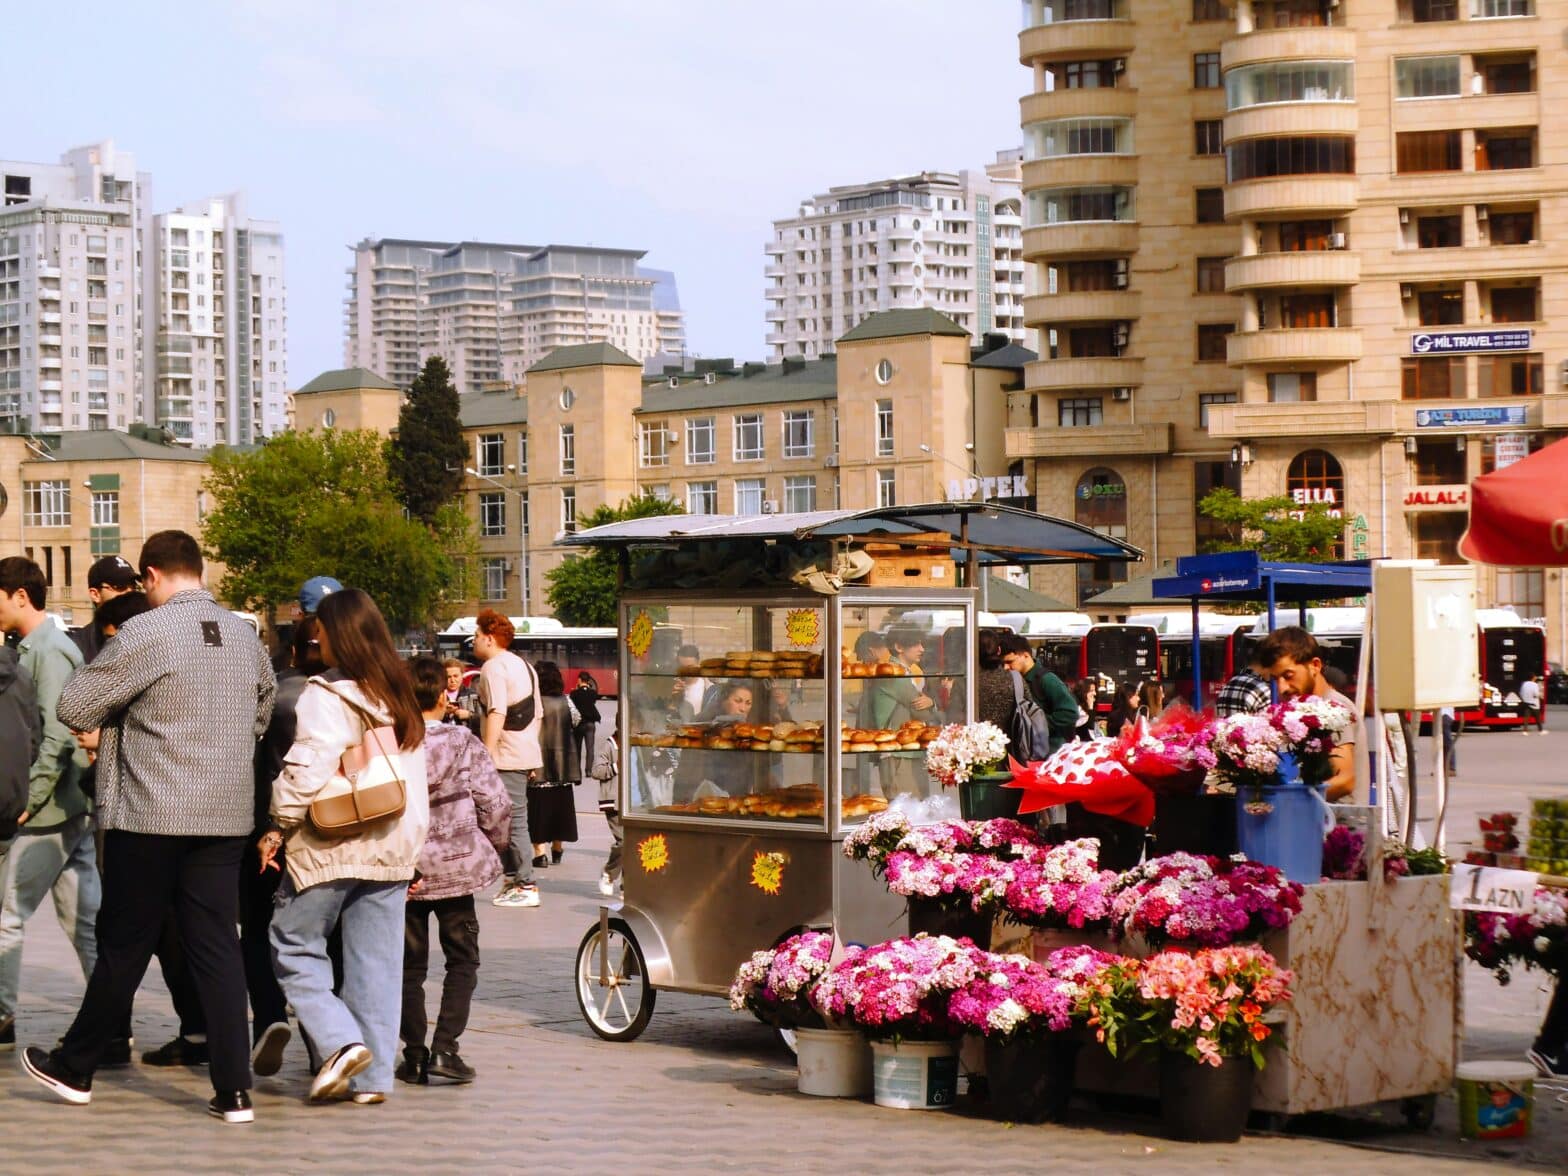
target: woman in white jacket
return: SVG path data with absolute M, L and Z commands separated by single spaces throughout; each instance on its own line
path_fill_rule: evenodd
M 273 786 L 271 812 L 286 837 L 286 875 L 280 886 L 269 938 L 278 979 L 303 1028 L 325 1059 L 310 1087 L 311 1102 L 352 1097 L 355 1102 L 380 1103 L 391 1086 L 400 1015 L 404 905 L 429 822 L 422 719 L 406 667 L 398 657 L 382 615 L 367 593 L 347 588 L 324 598 L 318 611 L 320 651 L 331 671 L 311 679 L 298 700 L 296 739 Z M 370 727 L 393 727 L 399 752 L 390 758 L 406 786 L 405 809 L 350 837 L 327 837 L 311 825 L 310 806 L 339 772 L 343 752 L 358 748 Z M 331 927 L 341 922 L 343 945 L 342 997 L 335 995 L 326 944 Z M 264 869 L 276 852 L 275 833 L 261 843 Z

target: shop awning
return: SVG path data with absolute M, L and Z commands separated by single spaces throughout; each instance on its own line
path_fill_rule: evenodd
M 1568 566 L 1568 439 L 1554 443 L 1502 469 L 1480 476 L 1471 484 L 1469 526 L 1459 543 L 1459 553 L 1467 559 L 1484 564 L 1514 567 Z
M 955 560 L 963 562 L 971 550 L 980 564 L 1015 565 L 1143 559 L 1139 548 L 1072 522 L 1005 505 L 981 502 L 923 504 L 858 511 L 847 510 L 765 515 L 669 515 L 613 523 L 559 538 L 558 545 L 584 547 L 624 547 L 678 545 L 745 538 L 756 539 L 834 540 L 846 542 L 897 542 L 900 536 L 947 535 Z
M 1157 578 L 1153 584 L 1154 595 L 1162 599 L 1184 598 L 1195 602 L 1210 599 L 1300 603 L 1364 595 L 1372 590 L 1372 562 L 1367 560 L 1314 563 L 1294 563 L 1263 560 L 1256 552 L 1243 551 L 1180 558 L 1176 562 L 1176 575 Z
M 1050 612 L 1076 612 L 1075 607 L 1054 598 L 1017 584 L 993 574 L 988 576 L 987 589 L 987 610 L 999 614 Z

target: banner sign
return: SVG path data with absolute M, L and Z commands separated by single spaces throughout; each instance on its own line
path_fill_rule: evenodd
M 1525 434 L 1500 434 L 1493 439 L 1494 469 L 1503 469 L 1529 455 L 1529 436 Z
M 1522 405 L 1500 405 L 1459 408 L 1421 408 L 1415 412 L 1415 423 L 1418 428 L 1431 428 L 1501 426 L 1522 426 L 1526 424 L 1526 407 Z
M 1451 870 L 1450 904 L 1453 909 L 1491 912 L 1517 915 L 1533 910 L 1538 877 L 1534 872 L 1456 863 Z
M 1532 329 L 1520 329 L 1476 331 L 1430 332 L 1415 333 L 1411 337 L 1411 352 L 1416 355 L 1439 354 L 1462 354 L 1529 351 L 1532 341 Z

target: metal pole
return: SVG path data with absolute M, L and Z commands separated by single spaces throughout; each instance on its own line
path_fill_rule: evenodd
M 1204 705 L 1202 690 L 1200 623 L 1200 610 L 1199 599 L 1195 594 L 1191 601 L 1192 646 L 1193 666 L 1192 676 L 1193 684 L 1193 694 L 1192 709 L 1196 712 L 1202 712 Z
M 1268 623 L 1268 629 L 1271 634 L 1277 626 L 1276 607 L 1276 595 L 1275 584 L 1271 576 L 1265 576 L 1264 581 Z M 1275 703 L 1279 702 L 1279 689 L 1277 681 L 1271 678 L 1270 685 L 1271 701 Z

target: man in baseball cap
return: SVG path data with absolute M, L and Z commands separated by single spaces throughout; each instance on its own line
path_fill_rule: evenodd
M 318 611 L 321 601 L 328 595 L 341 590 L 342 586 L 338 580 L 329 576 L 318 576 L 308 579 L 302 586 L 297 599 L 302 615 L 313 615 Z
M 139 580 L 137 570 L 121 555 L 104 556 L 94 562 L 88 571 L 88 593 L 95 610 L 107 601 L 137 589 Z M 99 651 L 99 642 L 96 626 L 90 622 L 85 625 L 69 630 L 69 635 L 83 655 L 84 662 L 91 662 Z

